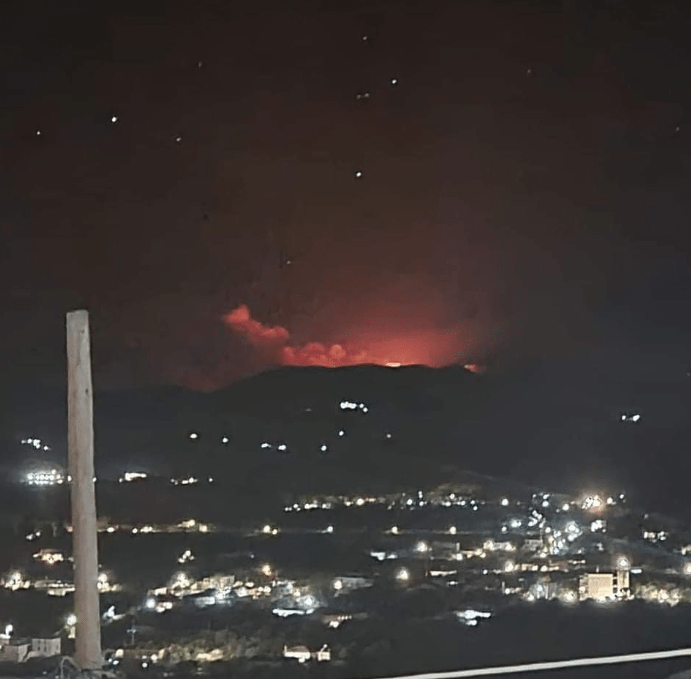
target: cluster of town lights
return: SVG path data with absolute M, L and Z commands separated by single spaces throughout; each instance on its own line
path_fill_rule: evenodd
M 26 476 L 26 482 L 30 485 L 46 486 L 57 485 L 62 485 L 65 481 L 64 475 L 56 469 L 51 469 L 53 470 L 45 471 L 29 472 Z
M 48 451 L 50 450 L 50 447 L 44 443 L 41 439 L 37 438 L 29 438 L 21 440 L 21 444 L 30 446 L 37 450 Z
M 123 476 L 118 479 L 120 483 L 126 482 L 128 483 L 132 482 L 146 479 L 148 476 L 148 474 L 141 472 L 125 472 Z
M 359 410 L 364 413 L 368 413 L 369 409 L 367 405 L 362 403 L 353 402 L 346 400 L 340 402 L 340 409 L 344 411 L 347 410 L 354 411 Z
M 178 558 L 178 563 L 183 564 L 188 563 L 194 560 L 195 558 L 191 550 L 187 548 Z

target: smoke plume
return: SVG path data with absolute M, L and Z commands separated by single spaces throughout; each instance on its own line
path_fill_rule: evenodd
M 478 339 L 477 333 L 471 325 L 456 324 L 446 328 L 400 329 L 386 325 L 386 319 L 382 319 L 382 327 L 365 327 L 357 332 L 358 346 L 337 343 L 331 344 L 312 341 L 302 344 L 293 341 L 290 331 L 284 327 L 266 325 L 253 318 L 248 307 L 244 303 L 223 316 L 224 323 L 234 334 L 243 338 L 247 344 L 255 350 L 258 359 L 266 364 L 293 366 L 316 366 L 333 368 L 363 364 L 373 364 L 394 367 L 409 365 L 424 365 L 437 367 L 453 363 L 464 365 L 473 372 L 482 371 L 481 367 L 470 360 L 477 354 Z M 354 319 L 352 329 L 367 325 L 361 320 Z
M 290 334 L 287 329 L 280 326 L 269 327 L 252 318 L 248 307 L 244 303 L 224 316 L 224 321 L 230 328 L 246 337 L 251 344 L 257 346 L 266 346 L 287 344 L 290 339 Z
M 282 326 L 268 326 L 252 318 L 249 308 L 243 304 L 231 311 L 223 317 L 225 324 L 233 331 L 243 336 L 253 346 L 269 351 L 275 361 L 283 365 L 298 366 L 311 366 L 336 367 L 359 364 L 369 362 L 366 352 L 351 352 L 339 344 L 328 345 L 318 342 L 310 342 L 300 346 L 292 344 L 290 332 Z

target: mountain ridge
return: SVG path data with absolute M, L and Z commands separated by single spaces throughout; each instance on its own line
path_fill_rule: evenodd
M 390 453 L 405 459 L 418 458 L 432 466 L 447 464 L 492 476 L 504 477 L 571 492 L 596 487 L 635 490 L 643 494 L 657 492 L 661 501 L 685 502 L 684 474 L 691 473 L 691 461 L 683 454 L 691 444 L 691 427 L 686 418 L 691 404 L 691 380 L 642 380 L 634 374 L 605 375 L 595 370 L 554 370 L 537 366 L 511 372 L 472 373 L 457 365 L 444 368 L 357 366 L 336 369 L 287 367 L 260 373 L 212 393 L 195 392 L 171 385 L 124 390 L 98 390 L 95 395 L 96 463 L 103 473 L 117 474 L 127 467 L 178 473 L 250 471 L 267 464 L 290 470 L 288 461 L 302 459 L 315 470 L 327 461 L 351 470 L 368 469 L 371 461 Z M 66 413 L 64 393 L 21 402 L 17 399 L 5 413 L 4 448 L 16 453 L 4 457 L 22 461 L 22 451 L 16 448 L 20 437 L 38 436 L 50 443 L 57 461 L 66 459 Z M 620 421 L 622 412 L 641 412 L 641 420 L 635 424 Z M 341 410 L 339 403 L 346 401 L 366 406 L 368 412 Z M 663 470 L 672 468 L 679 472 L 671 476 Z

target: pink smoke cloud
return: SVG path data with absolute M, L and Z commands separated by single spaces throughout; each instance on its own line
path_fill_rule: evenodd
M 452 361 L 461 363 L 468 353 L 467 339 L 471 333 L 460 328 L 414 330 L 404 331 L 383 327 L 373 331 L 371 327 L 364 333 L 359 334 L 359 343 L 365 347 L 355 349 L 343 344 L 328 344 L 312 341 L 302 345 L 292 344 L 290 331 L 281 326 L 266 325 L 253 318 L 248 307 L 244 303 L 222 317 L 224 322 L 232 331 L 245 338 L 248 343 L 265 354 L 265 358 L 275 364 L 290 366 L 316 366 L 333 368 L 368 363 L 394 367 L 418 364 L 433 366 L 445 365 Z
M 275 351 L 274 358 L 283 365 L 334 367 L 359 364 L 368 362 L 368 357 L 365 351 L 352 352 L 340 344 L 327 345 L 319 342 L 309 342 L 303 345 L 290 345 L 291 334 L 287 329 L 281 326 L 272 326 L 266 325 L 252 318 L 249 308 L 243 304 L 234 309 L 223 317 L 225 324 L 235 332 L 244 336 L 251 345 Z
M 290 338 L 290 334 L 287 329 L 280 326 L 267 326 L 258 321 L 252 319 L 249 309 L 244 303 L 224 316 L 224 322 L 233 330 L 245 336 L 250 343 L 256 346 L 264 346 L 278 344 L 286 344 Z
M 282 351 L 282 357 L 284 365 L 303 366 L 312 366 L 335 367 L 360 364 L 368 362 L 366 352 L 349 353 L 343 346 L 336 344 L 329 346 L 316 342 L 311 342 L 301 347 L 285 346 Z

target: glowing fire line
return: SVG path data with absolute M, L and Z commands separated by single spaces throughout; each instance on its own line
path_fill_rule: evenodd
M 301 366 L 342 367 L 369 363 L 395 368 L 408 365 L 445 365 L 444 361 L 434 354 L 435 343 L 444 342 L 453 342 L 454 334 L 452 330 L 433 331 L 421 331 L 403 336 L 370 338 L 366 341 L 367 349 L 355 351 L 350 347 L 339 344 L 326 344 L 314 341 L 296 345 L 289 330 L 281 325 L 267 325 L 253 318 L 248 307 L 244 303 L 223 316 L 224 323 L 235 333 L 244 337 L 248 343 L 273 357 L 274 361 L 282 365 Z M 477 371 L 479 367 L 467 364 L 466 369 Z

